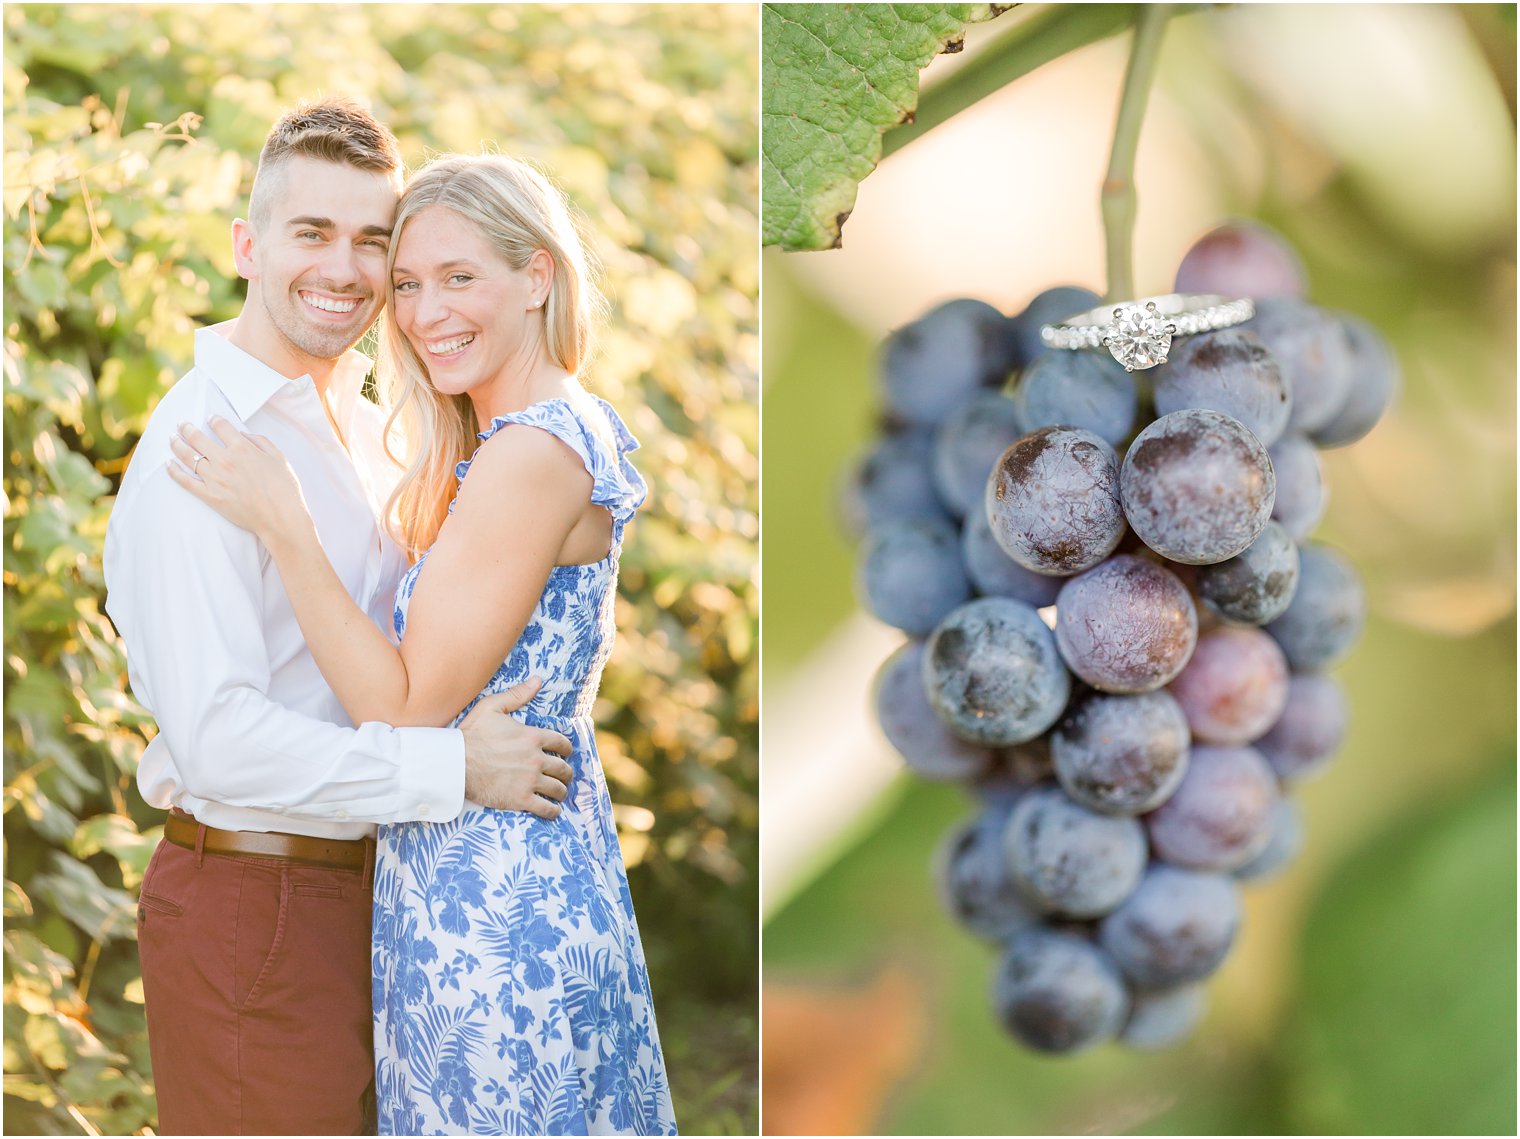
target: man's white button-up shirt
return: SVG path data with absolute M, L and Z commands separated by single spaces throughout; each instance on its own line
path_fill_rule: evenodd
M 126 643 L 132 690 L 158 721 L 159 732 L 143 753 L 137 782 L 148 804 L 179 807 L 210 826 L 234 830 L 286 832 L 345 839 L 373 833 L 374 823 L 454 817 L 463 805 L 464 739 L 457 729 L 352 725 L 309 652 L 271 557 L 254 535 L 233 525 L 168 478 L 169 442 L 182 420 L 202 428 L 213 413 L 274 442 L 296 473 L 324 549 L 353 599 L 388 633 L 403 557 L 375 517 L 399 474 L 383 452 L 384 414 L 359 391 L 371 361 L 354 351 L 343 358 L 330 381 L 330 405 L 350 450 L 338 443 L 311 378 L 287 379 L 227 341 L 225 324 L 196 333 L 194 368 L 167 392 L 152 416 L 132 458 L 110 517 L 104 555 L 108 613 Z

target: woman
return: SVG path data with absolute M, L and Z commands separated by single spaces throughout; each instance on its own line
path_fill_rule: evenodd
M 381 826 L 377 848 L 373 957 L 378 1103 L 381 1134 L 675 1133 L 675 1126 L 641 947 L 589 714 L 611 643 L 618 557 L 624 527 L 645 497 L 644 483 L 625 455 L 638 446 L 610 405 L 585 393 L 577 380 L 597 298 L 580 241 L 560 192 L 522 162 L 492 156 L 444 158 L 424 168 L 403 193 L 390 246 L 391 309 L 382 334 L 381 383 L 417 450 L 387 509 L 414 561 L 398 588 L 394 617 L 399 650 L 351 602 L 321 548 L 292 473 L 272 444 L 217 424 L 218 441 L 187 427 L 175 449 L 188 466 L 195 454 L 215 454 L 199 482 L 179 480 L 238 525 L 256 532 L 274 559 L 315 659 L 353 721 L 436 726 L 458 722 L 478 698 L 537 675 L 545 682 L 522 716 L 572 738 L 574 779 L 556 819 L 467 805 L 456 821 Z

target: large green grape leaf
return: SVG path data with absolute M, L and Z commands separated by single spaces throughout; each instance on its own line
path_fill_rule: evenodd
M 1281 1039 L 1286 1134 L 1514 1134 L 1516 1115 L 1515 959 L 1516 948 L 1516 805 L 1513 767 L 1506 765 L 1501 778 L 1422 819 L 1410 820 L 1367 848 L 1328 884 L 1305 929 L 1306 971 L 1300 1015 Z
M 767 4 L 763 8 L 762 157 L 764 242 L 796 251 L 839 247 L 842 223 L 854 207 L 858 183 L 880 162 L 883 132 L 911 118 L 917 105 L 919 71 L 940 52 L 959 50 L 966 24 L 998 16 L 1009 4 Z

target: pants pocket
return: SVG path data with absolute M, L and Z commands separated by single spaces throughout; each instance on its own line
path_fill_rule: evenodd
M 240 883 L 234 937 L 233 1006 L 242 1012 L 254 1007 L 268 978 L 278 964 L 286 939 L 291 890 L 288 868 L 281 866 L 268 870 L 244 865 Z

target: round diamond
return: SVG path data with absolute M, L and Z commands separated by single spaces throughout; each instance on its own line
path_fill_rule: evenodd
M 1108 333 L 1106 343 L 1113 357 L 1128 370 L 1148 369 L 1166 361 L 1173 335 L 1167 330 L 1171 320 L 1149 309 L 1136 306 L 1122 306 L 1115 310 L 1115 320 Z

